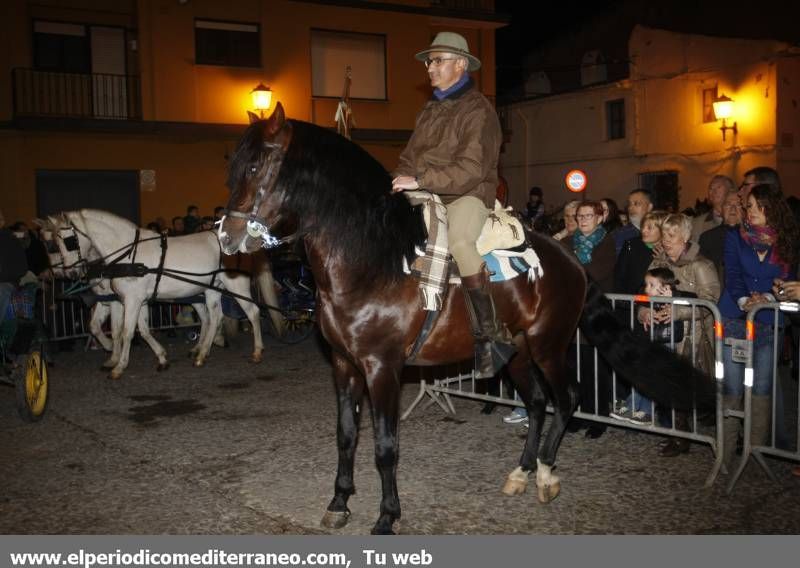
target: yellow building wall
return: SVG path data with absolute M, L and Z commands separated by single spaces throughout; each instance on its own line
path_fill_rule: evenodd
M 36 215 L 35 188 L 36 170 L 156 170 L 156 190 L 140 192 L 141 219 L 144 224 L 162 215 L 168 222 L 173 216 L 186 215 L 186 208 L 190 203 L 199 206 L 202 215 L 212 215 L 214 206 L 226 204 L 228 192 L 225 183 L 226 165 L 225 154 L 233 150 L 235 139 L 226 143 L 216 139 L 189 139 L 176 135 L 120 137 L 112 134 L 23 132 L 16 136 L 0 136 L 0 151 L 4 157 L 16 161 L 15 167 L 2 167 L 2 186 L 10 190 L 3 193 L 0 203 L 7 220 L 29 220 Z
M 800 52 L 796 52 L 794 58 L 786 58 L 779 61 L 778 66 L 777 83 L 779 87 L 777 95 L 777 111 L 778 115 L 777 128 L 777 168 L 781 176 L 785 192 L 800 196 Z
M 144 119 L 149 120 L 218 123 L 246 123 L 246 110 L 252 109 L 249 91 L 261 81 L 273 90 L 273 102 L 280 100 L 289 117 L 321 124 L 332 124 L 337 100 L 311 97 L 311 29 L 322 29 L 349 32 L 385 34 L 386 40 L 387 101 L 354 100 L 351 107 L 360 127 L 382 129 L 408 129 L 412 127 L 416 114 L 430 95 L 427 73 L 413 55 L 430 44 L 432 37 L 442 26 L 425 15 L 276 0 L 265 2 L 250 0 L 224 4 L 213 0 L 195 0 L 183 5 L 167 0 L 139 0 L 143 103 Z M 260 24 L 262 36 L 262 69 L 194 65 L 194 18 L 202 18 Z M 475 74 L 476 81 L 486 95 L 495 96 L 494 30 L 457 27 L 446 28 L 461 32 L 485 66 Z
M 542 186 L 547 205 L 557 206 L 574 197 L 565 187 L 564 176 L 572 167 L 584 170 L 588 176 L 587 198 L 611 197 L 624 207 L 629 192 L 638 186 L 638 174 L 671 170 L 679 172 L 681 208 L 693 206 L 696 199 L 705 199 L 709 180 L 716 174 L 731 176 L 738 185 L 746 171 L 757 166 L 778 167 L 776 144 L 779 122 L 791 131 L 797 130 L 798 116 L 789 96 L 780 94 L 791 85 L 800 84 L 800 66 L 784 65 L 787 81 L 778 81 L 776 56 L 785 46 L 776 42 L 693 36 L 637 27 L 630 38 L 631 74 L 627 81 L 582 89 L 575 92 L 539 98 L 503 109 L 511 123 L 512 137 L 501 157 L 501 170 L 509 182 L 512 205 L 522 206 L 527 199 L 527 189 L 534 185 Z M 714 87 L 734 100 L 738 135 L 729 130 L 723 142 L 720 121 L 703 124 L 702 107 L 703 89 Z M 606 140 L 605 102 L 624 97 L 626 106 L 626 139 Z M 798 192 L 797 150 L 787 153 L 779 168 L 788 194 Z M 784 103 L 779 114 L 778 100 Z
M 472 50 L 483 62 L 483 68 L 474 75 L 478 87 L 493 99 L 495 95 L 494 36 L 495 24 L 389 11 L 372 10 L 280 0 L 239 0 L 232 2 L 193 0 L 182 4 L 174 0 L 10 0 L 0 27 L 0 76 L 10 79 L 12 67 L 32 67 L 31 20 L 35 18 L 127 27 L 136 46 L 127 45 L 141 80 L 143 121 L 241 125 L 242 131 L 248 122 L 246 111 L 251 109 L 250 90 L 261 81 L 272 88 L 273 102 L 281 101 L 290 117 L 332 127 L 337 100 L 311 97 L 310 29 L 317 29 L 386 34 L 387 101 L 352 100 L 353 113 L 359 129 L 412 130 L 417 114 L 431 93 L 424 67 L 412 56 L 429 45 L 434 34 L 444 28 L 465 34 Z M 224 153 L 232 151 L 237 140 L 223 136 L 76 132 L 70 131 L 21 130 L 10 127 L 0 130 L 0 206 L 8 219 L 30 220 L 36 213 L 35 170 L 156 170 L 156 191 L 141 193 L 141 221 L 184 214 L 187 204 L 197 204 L 205 215 L 226 200 Z M 247 68 L 194 65 L 194 18 L 260 24 L 262 37 L 262 68 Z M 368 142 L 362 145 L 388 170 L 394 168 L 404 144 Z M 13 119 L 11 89 L 0 89 L 0 122 Z M 428 7 L 430 3 L 410 0 L 405 4 Z

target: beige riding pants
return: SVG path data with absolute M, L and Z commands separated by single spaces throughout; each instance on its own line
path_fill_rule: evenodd
M 489 211 L 481 200 L 472 196 L 464 196 L 447 205 L 446 204 L 448 223 L 448 247 L 458 267 L 462 277 L 478 274 L 484 261 L 477 251 L 476 242 L 479 237 L 489 213 Z

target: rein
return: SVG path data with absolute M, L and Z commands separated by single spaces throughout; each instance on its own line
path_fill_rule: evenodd
M 156 301 L 159 284 L 163 276 L 219 292 L 227 296 L 251 302 L 260 308 L 279 312 L 283 314 L 289 313 L 279 307 L 257 301 L 252 298 L 229 291 L 213 285 L 217 275 L 221 272 L 236 272 L 247 274 L 243 271 L 229 270 L 222 267 L 206 273 L 198 273 L 163 268 L 168 247 L 168 237 L 162 234 L 156 237 L 140 239 L 140 229 L 136 229 L 134 241 L 125 245 L 103 257 L 91 262 L 81 256 L 76 234 L 82 235 L 90 241 L 90 237 L 71 223 L 70 228 L 73 232 L 74 241 L 79 259 L 69 267 L 84 265 L 83 275 L 87 280 L 97 278 L 143 277 L 148 274 L 156 274 L 156 280 L 153 293 L 148 302 Z M 160 239 L 161 243 L 161 252 L 158 268 L 149 268 L 143 264 L 135 262 L 139 243 L 150 241 Z M 198 277 L 212 276 L 210 283 L 201 282 L 182 275 Z M 90 287 L 88 281 L 84 286 L 68 291 L 67 295 L 78 293 Z M 118 253 L 122 253 L 108 263 L 104 263 L 105 259 L 112 257 Z M 132 262 L 126 263 L 120 262 L 130 256 Z M 310 309 L 301 309 L 296 311 L 315 311 Z

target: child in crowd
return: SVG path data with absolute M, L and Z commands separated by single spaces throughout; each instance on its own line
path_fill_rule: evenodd
M 672 322 L 672 307 L 670 303 L 653 303 L 651 315 L 643 324 L 644 330 L 653 341 L 675 345 L 682 341 L 684 336 L 684 322 L 680 321 Z M 679 282 L 671 269 L 666 267 L 649 268 L 644 277 L 644 293 L 648 296 L 674 297 L 679 296 L 688 297 L 697 295 L 677 290 Z M 638 424 L 652 424 L 652 401 L 639 393 L 631 393 L 621 407 L 615 410 L 610 416 L 619 419 Z
M 650 268 L 645 274 L 644 281 L 644 291 L 647 296 L 657 296 L 670 297 L 684 295 L 677 288 L 678 282 L 673 271 L 666 267 Z M 675 344 L 683 340 L 683 325 L 673 325 L 663 320 L 670 317 L 671 307 L 670 303 L 654 303 L 652 314 L 652 340 L 658 342 L 671 343 L 673 334 Z M 645 331 L 650 331 L 645 323 Z

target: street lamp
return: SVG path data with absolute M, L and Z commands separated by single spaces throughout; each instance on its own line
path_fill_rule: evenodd
M 733 114 L 734 108 L 734 101 L 723 94 L 713 102 L 713 106 L 715 117 L 718 119 L 722 119 L 722 125 L 720 129 L 723 135 L 723 141 L 726 141 L 726 130 L 732 130 L 734 135 L 736 135 L 738 131 L 735 120 L 732 126 L 726 126 L 726 119 L 730 119 Z
M 271 104 L 272 96 L 272 92 L 269 87 L 260 82 L 250 93 L 252 98 L 254 108 L 259 112 L 260 118 L 264 119 L 264 111 L 268 110 Z

